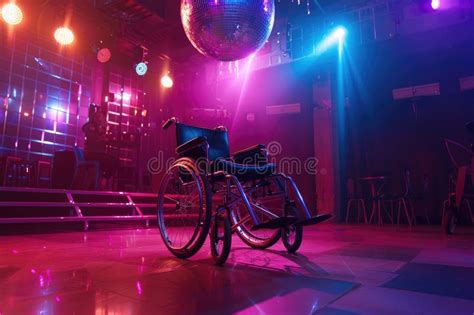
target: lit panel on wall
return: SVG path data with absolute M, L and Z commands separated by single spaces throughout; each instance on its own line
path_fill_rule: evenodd
M 84 138 L 81 127 L 87 120 L 87 109 L 91 100 L 92 78 L 92 67 L 81 57 L 66 57 L 52 52 L 31 42 L 16 38 L 13 42 L 1 41 L 0 46 L 1 51 L 0 58 L 0 155 L 16 155 L 30 160 L 51 158 L 56 150 L 72 148 L 76 143 L 82 146 Z M 81 107 L 85 108 L 86 115 L 78 115 L 81 111 Z

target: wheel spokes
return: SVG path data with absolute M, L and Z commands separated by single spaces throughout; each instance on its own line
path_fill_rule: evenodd
M 202 225 L 201 220 L 203 210 L 205 210 L 202 190 L 197 175 L 193 173 L 190 169 L 184 166 L 174 166 L 168 172 L 164 181 L 165 186 L 162 192 L 163 199 L 162 203 L 160 228 L 161 228 L 169 246 L 175 249 L 184 249 L 192 243 L 196 238 Z

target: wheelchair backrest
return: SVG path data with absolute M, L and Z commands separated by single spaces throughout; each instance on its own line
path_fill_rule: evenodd
M 176 129 L 177 145 L 179 146 L 195 138 L 200 137 L 206 137 L 209 144 L 209 160 L 214 161 L 218 158 L 226 158 L 230 157 L 230 152 L 227 131 L 213 129 L 209 129 L 192 126 L 180 123 L 176 123 Z

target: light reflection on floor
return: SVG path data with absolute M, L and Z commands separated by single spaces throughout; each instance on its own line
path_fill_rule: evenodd
M 156 227 L 115 230 L 103 230 L 25 235 L 0 235 L 0 314 L 267 314 L 449 314 L 471 314 L 474 309 L 474 294 L 466 293 L 474 282 L 474 232 L 468 228 L 452 237 L 444 236 L 438 227 L 422 228 L 410 232 L 407 228 L 350 226 L 325 224 L 320 227 L 306 229 L 303 245 L 298 255 L 287 254 L 280 243 L 265 251 L 248 249 L 235 235 L 229 263 L 224 267 L 215 267 L 209 257 L 208 244 L 192 260 L 179 260 L 170 255 L 162 243 Z M 430 272 L 436 273 L 436 281 L 429 280 Z

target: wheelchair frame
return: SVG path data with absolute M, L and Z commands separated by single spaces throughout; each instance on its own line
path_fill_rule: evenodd
M 233 204 L 242 201 L 246 207 L 253 222 L 257 226 L 261 223 L 255 212 L 254 208 L 258 209 L 274 217 L 279 217 L 277 215 L 260 206 L 254 202 L 250 202 L 247 196 L 257 190 L 260 186 L 250 186 L 246 187 L 242 185 L 235 175 L 226 174 L 225 185 L 221 184 L 222 190 L 215 193 L 225 192 L 225 203 L 224 207 L 229 207 Z M 311 218 L 311 214 L 300 192 L 292 178 L 281 173 L 269 176 L 272 179 L 276 179 L 280 178 L 284 180 L 284 186 L 282 191 L 277 194 L 285 196 L 285 202 L 290 202 L 287 184 L 289 183 L 293 190 L 304 213 L 306 219 Z M 231 189 L 232 187 L 236 188 L 239 194 L 232 193 Z M 233 230 L 235 230 L 237 224 L 233 226 Z M 231 200 L 233 196 L 235 199 Z M 267 178 L 263 178 L 265 181 Z
M 176 151 L 181 157 L 168 170 L 162 181 L 159 194 L 158 211 L 158 223 L 163 240 L 172 253 L 181 258 L 187 258 L 193 255 L 202 247 L 205 237 L 201 233 L 210 234 L 211 246 L 211 252 L 217 265 L 223 264 L 227 259 L 231 246 L 231 233 L 237 233 L 241 239 L 251 247 L 263 249 L 273 245 L 281 237 L 286 248 L 290 252 L 296 252 L 300 246 L 302 241 L 303 226 L 319 223 L 329 219 L 331 215 L 312 216 L 295 182 L 291 177 L 281 173 L 269 174 L 241 181 L 235 174 L 231 174 L 222 170 L 214 171 L 207 171 L 208 161 L 209 144 L 206 139 L 195 138 L 177 147 Z M 183 176 L 180 172 L 185 169 L 191 170 L 194 182 L 199 189 L 198 193 L 201 205 L 206 205 L 204 216 L 199 215 L 199 219 L 191 239 L 185 246 L 191 244 L 192 248 L 188 250 L 177 250 L 172 248 L 164 221 L 164 200 L 166 196 L 165 190 L 173 169 Z M 283 215 L 279 215 L 264 206 L 258 199 L 270 196 L 279 198 L 283 197 L 281 208 Z M 190 152 L 200 151 L 206 163 L 206 171 L 199 167 L 198 162 L 189 157 Z M 257 231 L 266 229 L 275 230 L 274 234 L 270 237 L 264 238 L 252 234 Z M 243 204 L 248 214 L 241 216 L 237 212 L 237 206 Z M 221 194 L 223 203 L 213 207 L 212 200 Z M 262 145 L 257 148 L 268 163 L 268 156 L 266 150 Z M 164 130 L 178 121 L 173 117 L 162 126 Z M 266 215 L 270 219 L 262 223 L 258 214 Z M 296 208 L 296 202 L 289 198 L 292 191 L 300 207 Z M 269 189 L 273 183 L 280 190 L 276 193 Z M 180 201 L 174 201 L 177 210 L 181 205 Z M 249 223 L 253 226 L 249 230 L 245 225 Z M 218 127 L 220 131 L 227 131 L 222 127 Z M 206 200 L 202 202 L 202 195 Z M 249 196 L 257 200 L 250 200 Z M 252 235 L 254 239 L 247 237 Z M 182 180 L 180 184 L 185 185 Z

